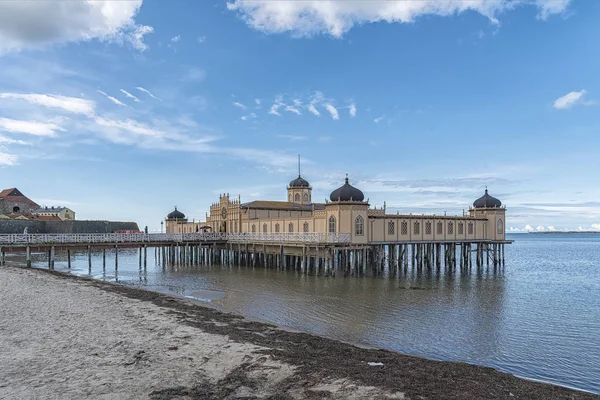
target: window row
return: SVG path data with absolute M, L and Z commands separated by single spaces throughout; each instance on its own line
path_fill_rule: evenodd
M 306 203 L 308 203 L 309 199 L 308 193 L 304 193 L 303 196 L 303 201 Z M 301 201 L 300 200 L 300 194 L 298 193 L 296 193 L 294 197 L 294 201 L 297 202 Z M 289 200 L 291 203 L 292 199 L 292 195 L 290 192 L 289 196 Z
M 400 224 L 400 231 L 401 235 L 408 235 L 408 223 L 403 220 Z M 388 221 L 388 235 L 395 235 L 395 221 Z M 432 223 L 428 220 L 425 224 L 425 235 L 432 235 Z M 414 222 L 413 227 L 413 235 L 420 235 L 420 222 Z M 454 234 L 454 224 L 451 220 L 447 225 L 447 232 L 450 236 Z M 438 221 L 437 226 L 436 235 L 443 235 L 443 223 Z M 463 222 L 459 222 L 457 232 L 458 235 L 464 235 L 464 226 Z M 474 235 L 474 224 L 470 221 L 467 226 L 469 235 Z M 503 228 L 501 219 L 498 222 L 498 233 L 500 233 Z
M 364 221 L 363 217 L 359 215 L 359 216 L 356 217 L 354 225 L 354 234 L 357 236 L 363 236 L 364 234 Z M 334 216 L 333 215 L 329 217 L 328 224 L 328 232 L 331 233 L 336 233 L 336 220 Z

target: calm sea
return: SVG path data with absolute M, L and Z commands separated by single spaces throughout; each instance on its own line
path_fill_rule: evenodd
M 100 253 L 94 255 L 91 273 L 94 277 L 206 301 L 221 309 L 331 338 L 388 349 L 432 359 L 459 361 L 491 367 L 520 376 L 600 393 L 600 235 L 540 235 L 511 235 L 514 244 L 506 246 L 506 267 L 495 271 L 492 267 L 464 274 L 460 272 L 422 273 L 413 272 L 395 277 L 324 277 L 306 276 L 294 271 L 278 271 L 261 268 L 216 266 L 208 267 L 177 267 L 156 265 L 153 248 L 148 250 L 148 266 L 139 270 L 137 250 L 120 250 L 118 275 L 114 270 L 114 253 L 107 253 L 107 269 L 103 271 Z M 86 253 L 75 253 L 72 273 L 84 275 L 89 273 Z M 58 253 L 55 269 L 66 269 L 65 255 Z M 46 262 L 36 261 L 34 266 L 46 268 Z M 45 255 L 38 254 L 33 259 L 42 260 Z

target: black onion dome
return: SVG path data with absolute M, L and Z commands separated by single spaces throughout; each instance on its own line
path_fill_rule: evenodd
M 475 208 L 497 208 L 501 207 L 502 204 L 500 200 L 488 194 L 488 190 L 486 189 L 484 195 L 478 199 L 474 201 L 473 206 Z
M 307 188 L 310 186 L 308 181 L 307 181 L 299 175 L 296 179 L 292 180 L 289 185 L 290 188 Z
M 173 211 L 167 215 L 167 219 L 185 219 L 185 215 L 181 212 L 177 210 L 177 207 L 175 207 L 174 211 Z
M 364 200 L 364 196 L 363 192 L 349 184 L 348 177 L 345 177 L 345 184 L 331 193 L 330 198 L 331 201 L 358 201 L 360 202 Z

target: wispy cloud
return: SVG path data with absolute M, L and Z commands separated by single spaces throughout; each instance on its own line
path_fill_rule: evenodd
M 138 98 L 134 95 L 123 89 L 120 89 L 121 92 L 127 97 L 133 99 L 134 102 L 140 102 L 139 98 Z
M 32 104 L 40 105 L 49 108 L 60 109 L 67 112 L 77 114 L 90 115 L 94 114 L 95 103 L 93 101 L 80 98 L 71 97 L 47 94 L 30 94 L 8 93 L 0 93 L 0 99 L 14 99 L 26 101 Z
M 331 117 L 335 120 L 339 120 L 339 113 L 337 109 L 330 103 L 326 103 L 325 106 L 326 110 L 330 113 Z
M 199 36 L 197 39 L 198 42 L 200 43 L 204 43 L 206 40 L 206 36 Z
M 234 102 L 233 104 L 234 106 L 239 108 L 243 110 L 246 110 L 247 108 L 247 106 L 239 102 Z
M 320 116 L 320 113 L 316 108 L 314 104 L 309 104 L 308 109 L 312 114 L 316 116 Z
M 142 87 L 136 87 L 136 89 L 142 92 L 147 94 L 152 98 L 158 100 L 163 101 L 162 99 L 156 96 L 148 90 Z
M 307 136 L 293 135 L 280 134 L 282 135 L 277 135 L 277 137 L 285 139 L 292 141 L 303 141 L 307 140 Z
M 269 111 L 269 114 L 279 116 L 281 115 L 278 110 L 284 105 L 282 102 L 282 98 L 281 96 L 277 96 L 274 103 L 271 107 Z
M 63 128 L 53 123 L 46 123 L 31 121 L 18 120 L 0 117 L 0 130 L 12 133 L 19 133 L 28 134 L 36 136 L 44 136 L 51 137 L 56 136 L 56 131 L 64 131 Z
M 293 113 L 297 115 L 302 115 L 302 114 L 299 109 L 292 105 L 288 105 L 285 107 L 285 111 L 287 111 Z
M 250 119 L 254 119 L 258 117 L 257 116 L 255 113 L 250 113 L 250 114 L 242 116 L 241 119 L 245 121 Z
M 356 105 L 353 103 L 351 103 L 349 107 L 349 113 L 350 117 L 356 117 L 357 112 Z
M 180 35 L 177 35 L 173 37 L 172 36 L 171 41 L 172 43 L 176 43 L 180 41 L 181 37 Z
M 114 97 L 109 95 L 106 93 L 100 90 L 97 90 L 97 93 L 98 92 L 106 97 L 112 102 L 117 105 L 126 107 L 127 105 L 122 102 Z
M 377 124 L 381 122 L 385 117 L 386 116 L 381 116 L 379 117 L 374 119 L 373 122 Z
M 257 98 L 255 98 L 254 101 L 255 101 L 256 109 L 260 109 L 261 107 L 261 100 Z
M 574 91 L 570 92 L 565 95 L 560 97 L 554 101 L 553 107 L 561 110 L 568 109 L 578 104 L 589 105 L 593 104 L 593 101 L 587 101 L 583 98 L 587 93 L 585 89 L 578 92 Z
M 181 79 L 184 81 L 191 82 L 198 82 L 203 81 L 206 77 L 206 73 L 205 71 L 201 69 L 196 67 L 191 67 L 193 68 L 189 68 L 187 72 L 183 75 Z
M 3 152 L 0 152 L 0 165 L 12 166 L 17 164 L 18 157 L 15 155 Z
M 25 141 L 19 140 L 14 139 L 0 135 L 0 143 L 5 144 L 11 144 L 26 145 L 30 145 L 30 143 Z

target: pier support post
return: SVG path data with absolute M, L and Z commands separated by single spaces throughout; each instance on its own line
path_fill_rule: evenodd
M 91 274 L 92 265 L 91 252 L 91 246 L 88 245 L 88 269 L 90 276 Z
M 70 271 L 71 267 L 71 253 L 70 249 L 67 249 L 67 258 L 68 268 Z
M 26 249 L 26 264 L 29 269 L 31 266 L 31 250 L 30 246 L 27 246 Z

